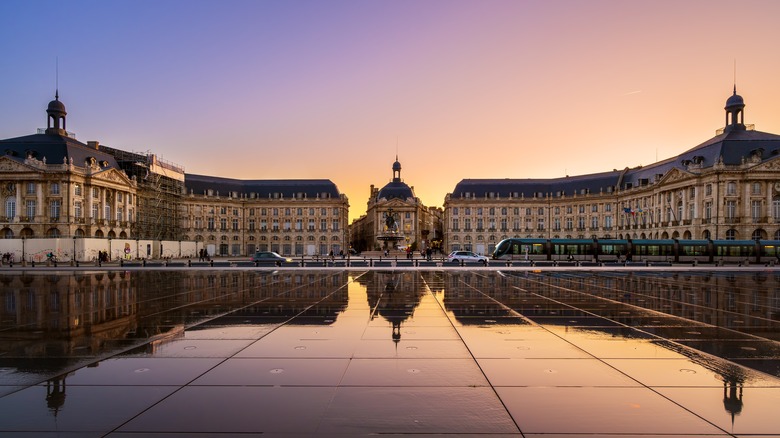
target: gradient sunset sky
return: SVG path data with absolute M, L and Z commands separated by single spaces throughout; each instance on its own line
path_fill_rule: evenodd
M 154 153 L 192 173 L 246 179 L 331 179 L 349 198 L 351 219 L 364 213 L 371 183 L 380 188 L 392 178 L 391 166 L 397 153 L 403 167 L 402 176 L 426 205 L 442 205 L 445 196 L 463 178 L 547 178 L 592 173 L 647 164 L 679 154 L 710 138 L 725 122 L 724 104 L 733 90 L 735 60 L 737 92 L 746 99 L 745 121 L 760 130 L 780 134 L 780 1 L 436 1 L 194 1 L 67 1 L 3 0 L 0 4 L 0 139 L 27 135 L 46 125 L 45 105 L 54 97 L 58 69 L 60 99 L 68 110 L 67 128 L 83 142 L 93 140 L 118 149 Z

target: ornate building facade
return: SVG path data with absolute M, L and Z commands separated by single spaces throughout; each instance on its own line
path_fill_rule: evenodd
M 189 174 L 185 174 L 185 182 L 187 193 L 182 199 L 181 228 L 183 240 L 192 240 L 203 243 L 209 254 L 227 256 L 250 255 L 257 251 L 274 251 L 286 256 L 327 256 L 331 251 L 336 255 L 348 249 L 348 198 L 329 180 L 241 180 Z
M 101 151 L 96 142 L 82 143 L 76 140 L 74 135 L 66 131 L 66 110 L 57 93 L 47 108 L 47 128 L 33 135 L 0 140 L 0 187 L 2 191 L 3 213 L 0 217 L 0 234 L 3 238 L 62 237 L 68 236 L 89 237 L 127 238 L 133 234 L 137 206 L 137 182 L 120 169 L 113 155 Z
M 401 165 L 397 158 L 392 167 L 393 179 L 379 190 L 371 184 L 366 214 L 355 220 L 351 226 L 351 243 L 359 251 L 387 249 L 410 246 L 414 249 L 421 250 L 438 247 L 441 241 L 442 233 L 441 222 L 442 210 L 435 207 L 426 207 L 414 193 L 414 189 L 401 180 Z
M 697 239 L 780 239 L 780 136 L 754 130 L 753 126 L 744 124 L 744 99 L 736 93 L 736 87 L 726 103 L 726 125 L 712 138 L 675 157 L 646 166 L 586 175 L 549 179 L 464 179 L 444 198 L 445 250 L 467 249 L 484 254 L 490 254 L 501 239 L 512 237 L 542 238 Z

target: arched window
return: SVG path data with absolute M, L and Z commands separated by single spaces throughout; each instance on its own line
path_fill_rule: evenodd
M 704 230 L 702 234 L 702 238 L 705 239 L 709 239 L 711 238 L 711 234 L 709 230 Z
M 0 233 L 3 239 L 10 239 L 14 237 L 14 234 L 12 230 L 8 228 L 4 228 Z
M 96 230 L 95 235 L 96 238 L 100 238 L 104 237 L 104 234 L 102 230 Z
M 762 229 L 757 229 L 755 230 L 754 230 L 751 236 L 752 241 L 753 240 L 761 240 L 766 239 L 767 235 L 767 233 Z
M 60 237 L 61 233 L 60 232 L 57 228 L 50 228 L 46 233 L 46 237 L 55 238 Z
M 686 230 L 683 235 L 683 239 L 688 240 L 690 240 L 692 235 L 690 231 L 688 230 Z
M 774 239 L 776 240 L 780 240 L 780 229 L 778 230 L 774 233 Z
M 736 230 L 734 229 L 729 229 L 728 231 L 727 229 L 725 236 L 726 236 L 726 240 L 736 240 L 737 236 L 738 235 Z

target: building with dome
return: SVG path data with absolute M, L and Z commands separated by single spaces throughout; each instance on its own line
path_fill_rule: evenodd
M 129 237 L 133 232 L 138 205 L 137 197 L 138 183 L 121 169 L 113 155 L 101 150 L 96 142 L 81 143 L 74 134 L 66 131 L 66 109 L 57 92 L 47 108 L 47 128 L 38 130 L 38 134 L 0 140 L 0 196 L 3 208 L 0 218 L 0 234 L 3 238 L 64 237 Z
M 382 250 L 411 247 L 416 250 L 438 247 L 442 237 L 441 222 L 441 209 L 426 206 L 415 196 L 413 187 L 406 184 L 401 177 L 401 164 L 397 157 L 392 166 L 393 179 L 380 189 L 371 184 L 366 214 L 355 220 L 351 226 L 351 240 L 353 248 L 360 251 Z
M 735 88 L 725 105 L 726 126 L 716 132 L 716 136 L 674 157 L 648 165 L 594 174 L 546 179 L 463 179 L 445 197 L 445 250 L 466 249 L 489 255 L 500 240 L 510 237 L 550 239 L 559 238 L 589 239 L 595 238 L 644 239 L 780 239 L 780 136 L 755 130 L 753 126 L 744 123 L 744 101 Z

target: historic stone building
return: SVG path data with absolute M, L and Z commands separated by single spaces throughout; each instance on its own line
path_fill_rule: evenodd
M 185 183 L 187 194 L 182 198 L 181 228 L 183 240 L 192 240 L 203 243 L 209 254 L 225 256 L 251 255 L 256 251 L 274 251 L 287 256 L 324 256 L 332 252 L 337 254 L 348 249 L 348 199 L 331 180 L 242 180 L 190 174 L 185 174 Z
M 0 140 L 0 188 L 4 210 L 0 218 L 0 234 L 3 238 L 26 237 L 63 237 L 68 236 L 89 237 L 128 238 L 132 236 L 137 210 L 137 182 L 120 169 L 113 156 L 101 150 L 95 141 L 85 144 L 78 141 L 73 134 L 66 131 L 66 110 L 57 93 L 47 108 L 47 128 L 32 135 Z
M 445 250 L 466 249 L 489 255 L 500 240 L 509 237 L 550 238 L 691 239 L 780 239 L 780 136 L 754 130 L 753 126 L 744 124 L 744 101 L 735 90 L 726 103 L 726 124 L 714 137 L 675 157 L 646 166 L 586 175 L 548 179 L 463 179 L 445 199 Z
M 410 246 L 415 249 L 437 248 L 441 242 L 442 234 L 441 222 L 442 210 L 434 207 L 426 207 L 414 193 L 414 189 L 401 180 L 401 165 L 397 158 L 392 167 L 393 179 L 379 190 L 371 184 L 366 214 L 355 220 L 351 226 L 351 241 L 354 248 L 360 251 L 390 249 Z

